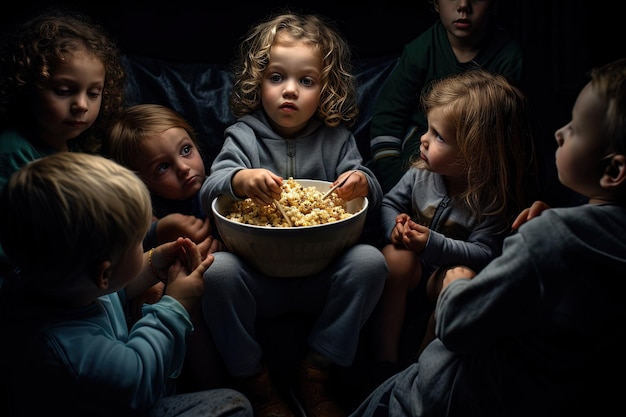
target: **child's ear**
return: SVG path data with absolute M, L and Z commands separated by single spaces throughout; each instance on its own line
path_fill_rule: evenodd
M 106 290 L 109 286 L 109 282 L 112 271 L 111 267 L 112 263 L 109 261 L 103 261 L 98 267 L 96 273 L 96 277 L 95 281 L 96 285 L 99 289 Z
M 623 186 L 626 182 L 626 156 L 622 154 L 617 154 L 610 158 L 609 162 L 606 166 L 604 173 L 600 180 L 600 185 L 604 188 L 611 188 Z

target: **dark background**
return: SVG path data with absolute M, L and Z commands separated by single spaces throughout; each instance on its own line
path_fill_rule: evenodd
M 4 30 L 34 12 L 53 4 L 69 6 L 87 13 L 104 26 L 116 39 L 123 53 L 152 57 L 174 62 L 228 64 L 240 39 L 249 27 L 270 13 L 287 7 L 297 11 L 323 14 L 336 23 L 350 44 L 355 60 L 399 55 L 405 45 L 431 25 L 437 17 L 426 0 L 409 1 L 389 0 L 365 1 L 355 5 L 340 4 L 338 0 L 302 1 L 259 1 L 250 3 L 227 0 L 223 2 L 190 0 L 149 1 L 118 0 L 97 2 L 83 1 L 20 1 L 12 5 L 12 11 L 0 13 L 0 29 Z M 555 148 L 554 131 L 569 121 L 572 106 L 591 68 L 626 55 L 622 20 L 626 7 L 620 3 L 609 7 L 607 2 L 586 0 L 499 0 L 499 19 L 521 46 L 524 54 L 525 72 L 523 86 L 534 109 L 536 137 L 541 152 L 548 156 L 544 165 L 550 176 L 555 177 L 553 162 L 549 159 Z
M 52 5 L 66 5 L 86 12 L 105 26 L 117 39 L 124 52 L 161 58 L 170 61 L 223 63 L 229 60 L 239 39 L 249 27 L 269 12 L 288 7 L 298 11 L 321 13 L 335 21 L 352 46 L 356 59 L 399 54 L 403 46 L 423 31 L 436 17 L 426 0 L 416 0 L 407 6 L 405 1 L 393 0 L 364 1 L 356 5 L 339 4 L 338 0 L 302 1 L 260 1 L 249 3 L 226 0 L 222 2 L 190 0 L 148 1 L 135 0 L 121 1 L 26 1 L 14 2 L 11 13 L 5 10 L 0 16 L 1 29 L 44 7 Z M 557 61 L 564 46 L 576 44 L 577 55 L 569 58 L 587 60 L 594 65 L 624 55 L 623 33 L 618 32 L 625 6 L 606 7 L 606 3 L 589 0 L 500 0 L 499 18 L 524 48 L 527 54 L 539 57 L 548 52 L 552 53 Z M 555 62 L 544 62 L 548 67 Z
M 250 3 L 227 0 L 221 2 L 189 0 L 149 1 L 144 0 L 76 1 L 25 1 L 14 2 L 11 12 L 0 13 L 0 29 L 4 29 L 36 11 L 53 4 L 69 6 L 86 12 L 102 24 L 117 40 L 124 53 L 141 55 L 177 62 L 228 63 L 233 55 L 236 45 L 249 27 L 272 11 L 287 7 L 299 11 L 323 14 L 335 22 L 352 47 L 354 58 L 363 59 L 400 54 L 404 46 L 434 22 L 437 17 L 426 0 L 409 1 L 409 6 L 398 0 L 368 0 L 355 5 L 339 4 L 338 0 L 302 1 L 258 1 Z M 588 0 L 499 0 L 499 19 L 520 44 L 525 54 L 526 76 L 525 87 L 531 97 L 537 97 L 537 102 L 563 102 L 564 106 L 547 106 L 558 111 L 553 117 L 562 118 L 561 108 L 566 108 L 567 115 L 587 73 L 592 67 L 626 55 L 623 31 L 619 33 L 624 5 L 607 7 L 605 2 Z

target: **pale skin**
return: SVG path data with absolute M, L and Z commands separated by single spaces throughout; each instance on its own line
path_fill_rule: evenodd
M 184 200 L 192 198 L 199 192 L 205 177 L 205 166 L 198 148 L 185 130 L 177 127 L 173 127 L 155 135 L 146 138 L 141 145 L 142 158 L 137 165 L 137 172 L 143 180 L 152 194 L 172 200 Z M 173 213 L 162 217 L 157 225 L 157 234 L 160 243 L 172 241 L 181 236 L 189 237 L 193 242 L 200 242 L 210 237 L 211 226 L 208 218 L 203 220 L 192 215 L 186 215 L 178 213 Z M 209 248 L 209 253 L 223 249 L 220 240 L 210 238 L 214 241 Z
M 159 277 L 168 278 L 165 294 L 174 298 L 181 303 L 186 310 L 191 314 L 198 302 L 204 290 L 204 281 L 203 274 L 213 261 L 213 255 L 201 255 L 207 249 L 202 247 L 209 242 L 205 241 L 197 245 L 188 238 L 179 238 L 174 241 L 158 246 L 151 257 Z M 133 286 L 127 285 L 126 290 L 129 297 L 142 291 L 155 282 L 156 278 L 147 261 L 147 254 L 142 253 L 140 274 L 131 282 Z
M 382 251 L 389 267 L 389 275 L 380 301 L 380 305 L 373 319 L 374 325 L 378 329 L 377 333 L 386 337 L 377 337 L 374 341 L 377 361 L 397 362 L 398 356 L 399 340 L 406 308 L 406 294 L 418 285 L 422 278 L 422 270 L 419 255 L 428 241 L 430 229 L 413 221 L 408 213 L 400 213 L 396 219 L 396 225 L 390 236 L 390 243 L 383 247 Z M 427 113 L 428 129 L 421 138 L 420 157 L 427 165 L 429 169 L 442 175 L 449 194 L 454 195 L 466 188 L 465 162 L 460 156 L 454 126 L 446 119 L 444 111 L 440 108 L 433 108 Z M 429 293 L 440 285 L 436 282 L 438 278 L 434 273 L 428 283 Z
M 66 62 L 55 65 L 52 69 L 50 78 L 43 89 L 34 96 L 33 103 L 33 110 L 39 140 L 58 151 L 68 151 L 68 141 L 77 137 L 88 129 L 96 120 L 100 110 L 105 80 L 105 68 L 102 62 L 82 49 L 75 52 L 71 59 Z
M 141 242 L 140 240 L 126 250 L 120 259 L 104 259 L 94 272 L 84 271 L 82 275 L 75 280 L 75 284 L 68 288 L 61 288 L 50 291 L 49 296 L 56 299 L 66 307 L 81 307 L 94 302 L 98 297 L 116 292 L 124 288 L 130 301 L 159 281 L 153 272 L 148 260 L 148 252 L 144 253 Z M 176 299 L 184 306 L 187 311 L 191 311 L 201 296 L 204 286 L 203 273 L 213 261 L 213 256 L 209 255 L 202 259 L 201 251 L 206 249 L 207 241 L 197 245 L 187 238 L 181 238 L 156 247 L 152 255 L 152 263 L 159 277 L 168 281 L 165 294 L 169 295 Z
M 607 133 L 604 127 L 607 105 L 595 92 L 589 82 L 579 94 L 573 108 L 571 121 L 556 131 L 555 136 L 558 145 L 555 156 L 559 180 L 562 184 L 588 198 L 588 204 L 624 203 L 626 199 L 626 155 L 618 153 L 606 154 Z M 471 269 L 461 266 L 447 269 L 442 284 L 442 290 L 458 279 L 471 279 L 476 275 Z M 514 222 L 514 230 L 538 215 L 550 206 L 537 200 L 531 207 L 523 210 Z
M 294 137 L 306 127 L 310 119 L 315 115 L 320 102 L 322 60 L 320 54 L 312 45 L 296 40 L 281 32 L 270 49 L 270 59 L 264 74 L 261 88 L 262 104 L 272 127 L 277 133 L 286 138 Z M 248 196 L 256 205 L 270 205 L 281 197 L 281 187 L 283 178 L 264 168 L 242 169 L 232 178 L 232 186 L 235 193 L 240 196 Z M 363 173 L 357 172 L 349 178 L 347 182 L 335 191 L 339 197 L 348 200 L 367 195 L 369 191 L 367 179 Z M 338 183 L 351 172 L 343 172 L 333 184 Z
M 589 204 L 598 204 L 623 201 L 626 173 L 626 157 L 622 154 L 606 154 L 607 134 L 603 127 L 606 113 L 606 104 L 594 92 L 590 83 L 580 91 L 572 111 L 572 118 L 570 122 L 555 132 L 557 147 L 555 158 L 559 181 L 565 186 L 589 198 Z M 473 278 L 476 273 L 465 267 L 458 266 L 446 270 L 438 290 L 438 294 L 455 280 Z M 539 215 L 550 206 L 541 201 L 536 201 L 528 208 L 523 210 L 512 224 L 513 230 L 517 230 L 524 223 Z M 434 322 L 431 321 L 428 331 L 434 339 Z M 421 349 L 426 348 L 424 343 Z
M 453 51 L 458 61 L 462 63 L 467 63 L 474 59 L 480 51 L 480 46 L 487 32 L 488 25 L 493 13 L 494 5 L 492 0 L 434 0 L 433 5 L 435 10 L 439 15 L 441 21 L 447 31 L 447 36 Z
M 572 111 L 572 121 L 556 131 L 555 136 L 558 145 L 555 156 L 559 180 L 562 184 L 588 198 L 588 204 L 599 204 L 623 200 L 624 186 L 624 176 L 626 176 L 626 156 L 622 154 L 612 154 L 606 155 L 604 150 L 606 133 L 602 129 L 606 112 L 606 105 L 594 92 L 589 83 L 580 91 Z M 550 206 L 541 201 L 535 201 L 531 207 L 523 210 L 513 223 L 513 228 L 517 229 L 524 223 L 539 215 Z M 597 169 L 600 161 L 601 170 Z

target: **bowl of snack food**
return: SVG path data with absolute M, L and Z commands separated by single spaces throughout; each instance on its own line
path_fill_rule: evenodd
M 258 206 L 249 199 L 241 200 L 234 200 L 224 194 L 213 200 L 211 206 L 217 230 L 228 250 L 236 254 L 263 274 L 276 277 L 299 277 L 313 275 L 320 272 L 342 253 L 357 242 L 363 229 L 368 205 L 368 198 L 360 197 L 346 202 L 333 193 L 325 199 L 320 198 L 333 186 L 331 182 L 315 180 L 289 178 L 283 181 L 283 189 L 281 198 L 278 202 L 292 223 L 290 227 L 277 206 Z

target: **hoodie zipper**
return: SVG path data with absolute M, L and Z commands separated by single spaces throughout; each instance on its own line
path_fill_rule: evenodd
M 295 178 L 295 164 L 296 160 L 295 158 L 296 152 L 296 148 L 295 143 L 296 139 L 285 139 L 286 143 L 287 167 L 287 171 L 286 178 L 293 177 Z

